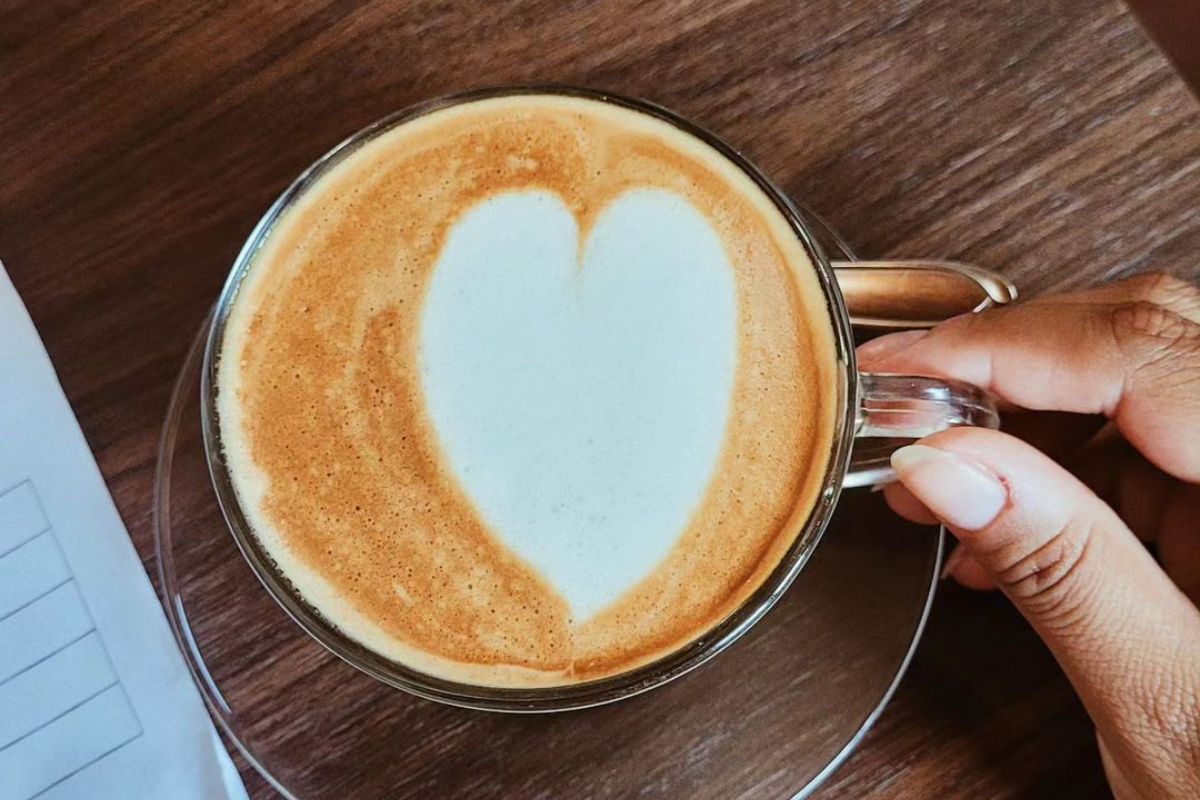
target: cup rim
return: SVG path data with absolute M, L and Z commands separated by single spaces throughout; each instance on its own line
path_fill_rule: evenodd
M 549 83 L 495 86 L 447 95 L 419 103 L 384 117 L 349 136 L 312 163 L 280 195 L 257 222 L 234 261 L 215 306 L 205 344 L 201 374 L 201 422 L 206 461 L 220 510 L 236 545 L 265 589 L 292 620 L 326 649 L 359 670 L 388 685 L 426 699 L 477 710 L 529 713 L 575 710 L 606 704 L 649 691 L 701 666 L 733 644 L 766 615 L 799 575 L 824 533 L 838 499 L 849 463 L 857 415 L 857 371 L 849 316 L 829 260 L 809 230 L 798 207 L 746 157 L 707 129 L 653 102 L 578 86 Z M 228 319 L 242 281 L 282 215 L 327 172 L 364 144 L 400 125 L 447 107 L 481 100 L 518 95 L 553 95 L 601 101 L 654 117 L 704 142 L 743 171 L 782 213 L 816 270 L 834 333 L 835 354 L 839 365 L 837 399 L 842 412 L 836 416 L 833 441 L 821 492 L 784 556 L 758 588 L 724 619 L 692 641 L 658 659 L 612 676 L 568 685 L 521 688 L 479 686 L 432 676 L 384 656 L 346 635 L 303 598 L 262 547 L 242 511 L 220 445 L 220 422 L 216 401 L 218 355 Z

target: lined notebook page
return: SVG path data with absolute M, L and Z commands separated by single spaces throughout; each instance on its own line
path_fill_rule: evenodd
M 162 612 L 29 317 L 0 264 L 0 800 L 66 800 L 70 798 L 170 798 L 206 800 L 247 797 L 236 772 L 215 731 L 176 647 Z

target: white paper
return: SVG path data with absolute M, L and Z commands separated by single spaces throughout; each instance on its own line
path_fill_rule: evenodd
M 109 495 L 30 318 L 0 264 L 0 800 L 138 799 L 207 800 L 246 798 L 245 791 L 182 660 L 153 590 Z

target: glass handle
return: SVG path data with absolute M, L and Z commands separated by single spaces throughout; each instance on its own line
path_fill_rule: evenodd
M 1000 275 L 978 267 L 957 262 L 928 260 L 916 261 L 836 261 L 832 264 L 853 325 L 878 329 L 915 328 L 930 327 L 954 316 L 1012 303 L 1018 297 L 1015 287 Z
M 999 416 L 993 398 L 986 392 L 967 383 L 926 377 L 880 374 L 860 374 L 859 379 L 859 406 L 853 455 L 843 486 L 847 488 L 882 484 L 895 479 L 890 463 L 890 455 L 894 450 L 910 441 L 953 427 L 975 426 L 995 429 L 999 427 Z

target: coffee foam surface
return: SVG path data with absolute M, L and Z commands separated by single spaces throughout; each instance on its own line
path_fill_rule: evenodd
M 557 96 L 518 96 L 472 102 L 431 113 L 377 136 L 331 169 L 277 222 L 244 279 L 230 313 L 218 363 L 218 406 L 222 447 L 243 510 L 261 544 L 304 598 L 346 634 L 388 657 L 440 677 L 483 685 L 524 686 L 573 683 L 623 672 L 681 647 L 735 610 L 767 577 L 793 541 L 820 493 L 837 411 L 837 371 L 831 327 L 816 275 L 784 217 L 739 169 L 700 141 L 653 117 L 601 102 Z

